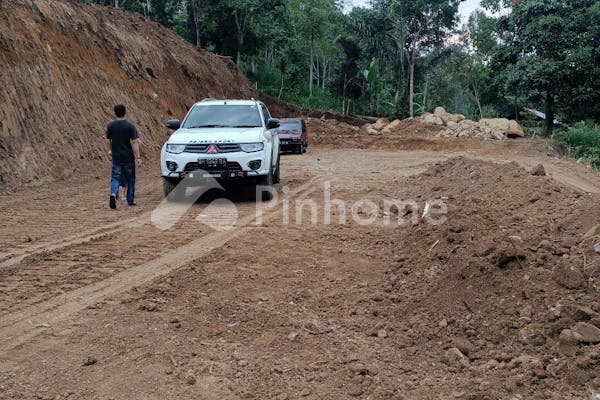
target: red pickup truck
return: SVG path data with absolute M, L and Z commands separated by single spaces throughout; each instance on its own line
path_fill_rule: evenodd
M 308 145 L 308 134 L 305 121 L 300 119 L 280 119 L 280 125 L 278 129 L 278 132 L 280 140 L 280 147 L 282 151 L 292 151 L 298 154 L 306 152 Z

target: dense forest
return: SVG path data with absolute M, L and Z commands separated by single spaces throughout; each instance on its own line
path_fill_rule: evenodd
M 474 119 L 501 115 L 516 118 L 523 106 L 546 111 L 546 131 L 551 134 L 555 119 L 570 123 L 586 120 L 597 122 L 600 118 L 600 0 L 482 0 L 482 9 L 461 20 L 458 11 L 460 0 L 372 0 L 369 7 L 357 8 L 344 12 L 343 2 L 334 0 L 82 0 L 137 12 L 174 30 L 189 41 L 206 50 L 231 57 L 260 90 L 294 103 L 346 113 L 400 117 L 416 115 L 440 105 Z

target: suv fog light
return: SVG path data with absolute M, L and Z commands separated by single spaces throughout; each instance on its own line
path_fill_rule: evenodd
M 173 172 L 177 170 L 178 164 L 176 162 L 168 161 L 166 162 L 167 168 L 168 170 Z
M 261 160 L 253 160 L 248 163 L 248 167 L 253 170 L 256 170 L 260 168 L 261 166 Z

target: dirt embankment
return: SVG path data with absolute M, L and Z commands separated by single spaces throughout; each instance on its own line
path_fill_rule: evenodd
M 168 134 L 163 122 L 170 117 L 182 118 L 190 105 L 201 98 L 264 98 L 274 116 L 283 117 L 305 114 L 321 116 L 256 92 L 230 59 L 198 50 L 171 31 L 138 15 L 115 9 L 65 0 L 0 1 L 0 146 L 0 189 L 76 176 L 82 170 L 103 168 L 107 160 L 107 151 L 103 136 L 106 123 L 112 119 L 112 107 L 117 103 L 125 103 L 130 111 L 128 117 L 138 125 L 143 142 L 144 157 L 154 157 Z M 350 118 L 349 123 L 359 123 Z
M 541 166 L 528 172 L 515 163 L 500 165 L 461 158 L 456 158 L 435 165 L 422 175 L 408 178 L 405 183 L 412 195 L 443 199 L 450 204 L 447 224 L 427 229 L 413 228 L 402 243 L 414 243 L 404 250 L 388 273 L 384 291 L 397 294 L 400 305 L 393 314 L 405 318 L 404 335 L 413 343 L 426 338 L 443 344 L 439 354 L 450 370 L 477 377 L 478 387 L 471 387 L 472 398 L 501 398 L 501 396 L 484 396 L 495 378 L 498 391 L 514 392 L 518 388 L 534 398 L 534 393 L 548 392 L 555 393 L 565 384 L 571 388 L 597 387 L 600 333 L 600 316 L 597 312 L 599 264 L 592 245 L 599 239 L 597 197 L 561 185 L 546 175 Z
M 193 102 L 204 97 L 250 97 L 255 95 L 247 81 L 228 60 L 196 49 L 157 24 L 144 21 L 142 17 L 114 9 L 65 1 L 15 1 L 0 3 L 0 62 L 3 68 L 0 77 L 0 171 L 3 184 L 10 186 L 35 181 L 70 176 L 83 169 L 96 168 L 107 158 L 106 144 L 103 139 L 105 125 L 112 117 L 112 105 L 122 102 L 129 107 L 131 120 L 138 124 L 146 153 L 154 152 L 164 140 L 166 131 L 160 128 L 168 116 L 180 117 Z

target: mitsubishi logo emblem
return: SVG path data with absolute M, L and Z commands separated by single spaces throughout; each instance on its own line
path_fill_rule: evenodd
M 207 153 L 212 154 L 218 153 L 219 152 L 217 148 L 214 144 L 212 144 L 208 147 L 207 152 Z

